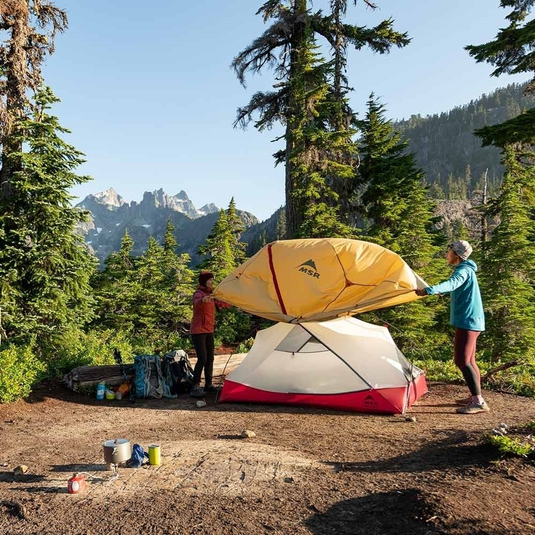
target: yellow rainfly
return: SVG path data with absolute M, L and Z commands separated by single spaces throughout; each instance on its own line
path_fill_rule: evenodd
M 343 315 L 354 314 L 410 302 L 418 299 L 413 290 L 428 286 L 396 253 L 372 243 L 356 240 L 331 238 L 327 239 L 301 239 L 276 241 L 269 244 L 227 276 L 215 289 L 214 294 L 216 298 L 236 306 L 247 312 L 276 321 L 294 323 L 328 320 Z

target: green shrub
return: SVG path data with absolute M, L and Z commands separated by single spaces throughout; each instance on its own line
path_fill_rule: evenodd
M 9 403 L 25 397 L 29 395 L 34 384 L 42 377 L 45 367 L 34 354 L 34 344 L 32 343 L 22 346 L 9 345 L 0 351 L 0 403 Z
M 246 314 L 242 311 L 233 307 L 231 308 L 223 309 L 218 312 L 217 318 L 216 329 L 214 334 L 216 346 L 227 345 L 236 345 L 249 337 L 252 328 L 250 316 Z
M 129 338 L 133 356 L 141 354 L 164 354 L 170 351 L 178 349 L 182 349 L 187 352 L 192 346 L 189 336 L 182 336 L 176 332 L 169 333 L 159 330 L 144 330 Z
M 236 348 L 235 352 L 238 353 L 248 353 L 253 345 L 254 343 L 254 337 L 253 339 L 252 337 L 240 343 Z
M 489 388 L 494 388 L 516 394 L 531 397 L 535 397 L 535 366 L 529 365 L 523 365 L 508 369 L 493 376 L 488 384 Z
M 447 361 L 437 360 L 432 358 L 428 358 L 421 360 L 416 359 L 412 361 L 415 365 L 424 370 L 427 380 L 432 381 L 444 381 L 448 382 L 455 381 L 462 379 L 462 375 L 454 363 L 451 357 Z
M 517 456 L 526 458 L 534 454 L 535 454 L 535 446 L 518 438 L 512 438 L 508 436 L 494 435 L 488 435 L 487 440 L 491 445 L 497 448 L 502 455 L 507 456 Z
M 60 376 L 79 366 L 114 364 L 113 352 L 115 348 L 119 350 L 125 362 L 133 361 L 133 351 L 127 336 L 119 331 L 111 330 L 96 330 L 86 333 L 80 330 L 74 329 L 60 334 L 55 338 L 53 347 L 48 347 L 45 354 L 48 375 L 53 377 Z

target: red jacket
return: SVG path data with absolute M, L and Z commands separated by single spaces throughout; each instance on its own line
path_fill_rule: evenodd
M 213 333 L 215 326 L 215 308 L 216 304 L 220 308 L 229 308 L 231 305 L 215 299 L 213 299 L 206 303 L 202 302 L 203 297 L 211 295 L 211 290 L 204 286 L 199 286 L 193 296 L 193 316 L 190 329 L 191 334 Z

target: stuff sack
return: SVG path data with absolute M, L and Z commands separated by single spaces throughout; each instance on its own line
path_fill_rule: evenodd
M 144 451 L 143 447 L 138 444 L 134 444 L 132 452 L 131 457 L 126 463 L 127 467 L 132 468 L 137 468 L 141 467 L 144 463 L 146 457 L 148 460 L 148 452 Z
M 179 395 L 177 394 L 187 393 L 191 390 L 193 379 L 193 369 L 185 351 L 181 350 L 173 350 L 163 356 L 163 360 L 162 364 L 164 380 L 168 387 L 171 394 Z
M 134 357 L 134 385 L 136 397 L 141 398 L 174 398 L 177 396 L 172 394 L 164 379 L 161 367 L 161 358 L 157 355 L 138 355 Z

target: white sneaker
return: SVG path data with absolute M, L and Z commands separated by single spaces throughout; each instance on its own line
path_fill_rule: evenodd
M 483 403 L 472 402 L 462 407 L 457 408 L 456 412 L 460 414 L 474 414 L 484 412 L 489 412 L 490 409 L 485 401 L 481 402 Z

